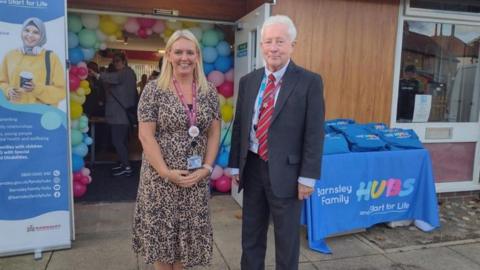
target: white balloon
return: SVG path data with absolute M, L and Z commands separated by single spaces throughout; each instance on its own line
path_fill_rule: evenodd
M 182 23 L 179 21 L 168 20 L 167 22 L 166 20 L 166 23 L 167 27 L 173 30 L 178 30 L 182 28 Z
M 97 39 L 101 41 L 105 41 L 107 38 L 107 37 L 101 30 L 97 29 L 96 32 Z
M 203 34 L 203 32 L 201 28 L 197 27 L 191 27 L 193 28 L 189 28 L 189 29 L 194 35 L 199 42 L 201 41 Z
M 95 14 L 82 14 L 81 17 L 82 24 L 88 29 L 89 29 L 93 30 L 98 28 L 99 24 L 99 16 Z
M 206 30 L 213 29 L 214 27 L 214 25 L 210 23 L 200 23 L 200 28 L 204 30 L 204 31 Z
M 102 50 L 103 50 L 107 49 L 107 44 L 105 43 L 101 43 L 100 48 Z

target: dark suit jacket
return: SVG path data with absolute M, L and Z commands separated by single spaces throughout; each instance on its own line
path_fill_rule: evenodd
M 323 84 L 320 75 L 306 70 L 296 65 L 291 60 L 282 79 L 282 83 L 275 106 L 271 124 L 269 129 L 268 140 L 269 161 L 268 159 L 269 174 L 273 192 L 278 198 L 297 197 L 298 176 L 318 179 L 320 177 L 324 132 L 324 113 Z M 250 132 L 256 99 L 265 70 L 263 68 L 252 72 L 241 78 L 239 85 L 235 119 L 233 124 L 231 150 L 229 160 L 229 167 L 240 169 L 240 190 L 243 189 L 244 180 L 243 175 L 248 152 Z

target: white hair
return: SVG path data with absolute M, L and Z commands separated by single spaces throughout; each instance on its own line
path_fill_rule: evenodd
M 287 26 L 288 37 L 289 36 L 290 37 L 290 41 L 295 41 L 297 33 L 296 27 L 295 26 L 293 22 L 288 16 L 284 15 L 275 15 L 268 18 L 267 18 L 263 25 L 261 29 L 261 35 L 263 38 L 264 31 L 266 27 L 276 24 L 282 24 L 286 26 Z

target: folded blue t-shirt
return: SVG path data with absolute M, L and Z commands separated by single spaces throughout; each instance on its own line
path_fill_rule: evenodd
M 388 130 L 380 133 L 379 135 L 384 141 L 388 143 L 388 148 L 391 150 L 419 149 L 424 148 L 417 135 L 412 129 L 394 129 L 392 130 Z
M 386 143 L 381 140 L 379 136 L 370 132 L 365 129 L 363 125 L 353 124 L 348 125 L 336 126 L 331 127 L 343 134 L 344 134 L 351 147 L 351 151 L 358 152 L 375 151 L 379 151 L 386 150 Z
M 324 142 L 323 153 L 324 155 L 335 154 L 346 153 L 350 152 L 347 140 L 345 138 L 342 134 L 336 133 L 326 133 L 325 136 Z
M 344 118 L 337 118 L 339 119 L 334 119 L 325 121 L 325 127 L 324 125 L 325 133 L 334 133 L 337 131 L 335 127 L 343 126 L 346 125 L 353 124 L 356 122 L 352 119 Z

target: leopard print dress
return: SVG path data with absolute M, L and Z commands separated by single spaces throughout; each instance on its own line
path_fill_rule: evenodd
M 142 255 L 147 263 L 161 262 L 171 264 L 180 261 L 186 268 L 198 265 L 209 265 L 212 256 L 213 246 L 213 239 L 209 208 L 209 183 L 207 177 L 190 188 L 182 188 L 161 178 L 147 160 L 143 158 L 133 224 L 133 248 L 136 253 Z M 180 101 L 175 91 L 158 89 L 156 82 L 151 82 L 145 87 L 139 102 L 138 117 L 140 122 L 156 122 L 156 138 L 167 166 L 171 169 L 187 170 L 187 157 L 195 153 L 205 157 L 207 142 L 207 130 L 213 120 L 219 119 L 219 101 L 215 88 L 211 85 L 208 91 L 200 92 L 197 97 L 198 106 L 197 119 L 197 125 L 200 130 L 200 134 L 196 139 L 197 145 L 192 150 L 191 139 L 187 133 L 188 127 L 188 118 Z

